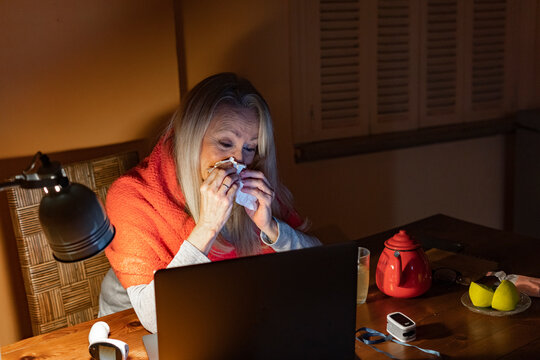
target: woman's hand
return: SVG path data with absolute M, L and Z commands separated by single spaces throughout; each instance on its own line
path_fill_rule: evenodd
M 203 183 L 200 188 L 200 209 L 199 220 L 189 240 L 194 245 L 206 255 L 212 246 L 214 241 L 230 216 L 236 192 L 238 188 L 238 176 L 234 167 L 226 168 L 215 168 Z
M 243 188 L 239 191 L 250 194 L 256 197 L 258 202 L 258 206 L 256 210 L 251 210 L 245 207 L 245 210 L 257 227 L 269 237 L 272 242 L 276 242 L 278 235 L 278 228 L 277 224 L 273 219 L 271 206 L 275 196 L 274 191 L 263 173 L 259 171 L 246 169 L 240 173 L 240 178 L 243 184 Z

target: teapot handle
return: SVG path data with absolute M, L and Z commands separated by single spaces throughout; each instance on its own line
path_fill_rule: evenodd
M 393 255 L 395 256 L 390 257 L 390 274 L 389 278 L 390 284 L 394 285 L 395 286 L 399 286 L 401 282 L 402 268 L 402 266 L 400 252 L 396 250 Z

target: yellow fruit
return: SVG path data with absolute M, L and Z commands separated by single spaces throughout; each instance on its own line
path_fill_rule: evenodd
M 512 282 L 507 280 L 503 280 L 499 286 L 498 286 L 493 295 L 491 307 L 495 309 L 501 311 L 510 311 L 515 309 L 520 299 L 520 294 L 516 287 Z
M 490 288 L 482 284 L 478 284 L 472 281 L 469 288 L 469 295 L 472 302 L 474 306 L 481 307 L 489 307 L 492 303 L 492 299 L 494 295 L 494 291 Z

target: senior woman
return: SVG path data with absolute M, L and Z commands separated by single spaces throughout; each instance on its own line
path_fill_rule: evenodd
M 116 229 L 116 235 L 106 252 L 112 268 L 103 280 L 100 298 L 100 316 L 133 307 L 144 327 L 151 332 L 157 332 L 155 307 L 153 273 L 159 269 L 228 259 L 241 256 L 270 253 L 320 245 L 317 239 L 303 233 L 304 224 L 294 210 L 290 193 L 278 180 L 272 121 L 267 104 L 250 82 L 231 73 L 221 73 L 203 80 L 190 91 L 180 109 L 173 117 L 167 130 L 149 156 L 136 167 L 117 180 L 108 191 L 106 206 L 108 214 Z M 253 199 L 251 209 L 238 205 L 235 201 L 240 192 Z M 246 169 L 238 173 L 235 163 L 247 165 Z

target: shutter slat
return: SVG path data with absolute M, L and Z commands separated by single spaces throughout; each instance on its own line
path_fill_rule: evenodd
M 349 57 L 339 57 L 327 58 L 321 59 L 321 68 L 324 69 L 333 67 L 346 66 L 358 65 L 358 61 L 356 56 L 351 56 Z
M 395 79 L 393 80 L 400 79 L 404 79 L 408 78 L 408 70 L 406 69 L 396 69 L 398 70 L 386 71 L 382 72 L 378 77 L 381 84 L 383 83 L 382 80 L 390 80 Z
M 427 49 L 428 57 L 431 58 L 439 58 L 441 57 L 449 59 L 456 59 L 457 53 L 456 55 L 456 50 L 457 44 L 447 43 L 445 48 L 442 43 L 435 46 L 427 46 L 426 51 Z
M 358 84 L 356 83 L 344 83 L 340 84 L 326 84 L 321 86 L 321 93 L 344 92 L 354 90 L 354 91 L 358 91 Z
M 401 78 L 394 78 L 387 80 L 379 80 L 378 83 L 379 97 L 379 101 L 384 101 L 383 97 L 385 92 L 381 91 L 386 88 L 391 88 L 398 89 L 401 85 L 404 92 L 408 89 L 408 77 L 403 77 Z
M 488 107 L 498 108 L 501 105 L 497 103 L 500 102 L 502 98 L 502 93 L 498 92 L 493 92 L 491 93 L 478 93 L 474 95 L 473 100 L 473 109 L 477 110 L 484 109 Z
M 427 15 L 435 15 L 437 19 L 428 19 L 428 26 L 433 26 L 436 28 L 441 28 L 452 27 L 455 22 L 455 12 L 449 11 L 443 13 L 439 12 L 433 12 Z
M 354 66 L 334 66 L 330 67 L 321 67 L 321 73 L 323 76 L 341 74 L 351 74 L 351 76 L 358 76 L 358 67 Z
M 333 40 L 329 40 L 321 41 L 321 48 L 323 52 L 324 52 L 329 49 L 340 48 L 357 48 L 359 42 L 355 39 L 331 39 Z
M 456 62 L 454 61 L 449 61 L 451 62 L 443 63 L 431 63 L 429 68 L 428 68 L 426 72 L 428 76 L 436 74 L 440 74 L 447 73 L 455 74 L 456 72 Z
M 337 30 L 327 31 L 321 32 L 321 40 L 338 39 L 356 39 L 358 35 L 358 33 L 356 29 L 349 30 L 345 29 L 343 30 L 339 29 Z
M 379 45 L 378 52 L 377 50 L 378 55 L 383 56 L 398 54 L 408 56 L 409 52 L 409 46 L 406 44 L 397 44 L 395 45 Z
M 498 42 L 492 42 L 494 41 L 487 42 L 477 41 L 479 42 L 475 42 L 474 46 L 476 50 L 476 52 L 481 53 L 495 53 L 504 54 L 504 44 L 502 44 Z
M 398 114 L 407 113 L 408 111 L 408 103 L 404 103 L 402 104 L 382 105 L 378 104 L 378 113 L 379 115 Z
M 356 108 L 351 108 L 353 109 L 349 109 L 329 110 L 328 111 L 322 110 L 322 114 L 323 118 L 328 119 L 335 119 L 345 117 L 349 117 L 351 118 L 356 116 L 357 114 L 358 109 Z
M 341 75 L 328 75 L 322 76 L 321 84 L 323 85 L 332 84 L 353 83 L 357 83 L 357 78 L 356 74 L 345 74 Z
M 408 64 L 410 57 L 408 52 L 403 52 L 401 53 L 398 52 L 394 53 L 386 53 L 378 54 L 378 65 L 382 63 L 382 64 L 396 62 L 401 62 L 405 64 Z
M 357 48 L 339 48 L 337 49 L 326 49 L 323 51 L 321 51 L 321 57 L 322 59 L 326 58 L 339 57 L 350 57 L 352 56 L 357 57 L 359 52 Z
M 357 101 L 358 96 L 358 92 L 354 90 L 348 90 L 350 91 L 345 91 L 329 92 L 321 94 L 321 99 L 325 102 L 331 103 L 337 101 L 345 101 L 352 100 Z
M 347 29 L 351 30 L 356 28 L 358 24 L 358 23 L 357 19 L 356 21 L 343 21 L 339 22 L 333 21 L 322 21 L 321 24 L 321 30 L 325 31 L 334 30 L 334 29 L 339 30 L 347 30 Z
M 379 104 L 381 106 L 387 106 L 395 104 L 404 104 L 408 103 L 408 98 L 409 100 L 408 94 L 398 94 L 400 95 L 386 96 L 385 95 L 384 101 L 380 101 Z
M 398 17 L 394 18 L 388 18 L 384 19 L 384 22 L 379 25 L 379 34 L 384 35 L 391 35 L 395 33 L 399 33 L 404 30 L 407 31 L 409 22 L 407 17 Z
M 389 61 L 385 61 L 387 62 L 380 62 L 377 66 L 377 71 L 381 73 L 387 70 L 407 69 L 409 64 L 405 63 L 395 62 Z
M 326 22 L 327 21 L 356 21 L 358 20 L 357 15 L 353 12 L 322 12 L 320 17 L 322 21 Z
M 389 96 L 401 94 L 403 93 L 405 88 L 403 83 L 399 85 L 401 86 L 392 86 L 382 87 L 378 88 L 378 90 L 379 94 L 385 96 Z
M 446 108 L 448 112 L 448 110 L 453 111 L 452 107 L 456 105 L 454 98 L 442 97 L 434 99 L 428 99 L 428 108 L 431 110 L 437 108 Z
M 451 102 L 455 101 L 455 91 L 452 86 L 447 86 L 449 87 L 444 87 L 438 88 L 434 87 L 433 89 L 430 89 L 430 94 L 427 98 L 430 103 L 434 100 L 437 99 L 444 99 Z M 449 85 L 453 85 L 455 84 L 451 84 Z
M 346 12 L 351 11 L 357 11 L 358 9 L 358 3 L 355 1 L 348 1 L 350 2 L 344 1 L 337 1 L 335 2 L 321 2 L 320 8 L 321 14 L 325 13 L 342 11 Z
M 455 29 L 449 29 L 451 30 L 439 31 L 432 31 L 430 30 L 426 36 L 428 41 L 452 41 L 457 42 Z
M 358 107 L 358 103 L 355 98 L 352 100 L 342 100 L 332 101 L 326 100 L 322 109 L 324 111 L 332 110 L 337 109 L 355 109 Z
M 500 77 L 503 78 L 504 74 L 502 73 L 503 67 L 503 66 L 498 66 L 500 67 L 488 68 L 481 68 L 476 70 L 474 75 L 478 78 Z
M 379 37 L 378 46 L 385 45 L 406 44 L 408 43 L 408 36 L 405 36 L 400 34 L 396 34 L 396 35 L 386 37 L 382 36 Z
M 456 97 L 456 93 L 455 89 L 456 85 L 456 81 L 455 76 L 451 78 L 435 81 L 431 81 L 427 87 L 427 93 L 426 98 L 431 98 L 442 89 L 445 89 L 448 96 L 454 98 Z
M 431 71 L 427 74 L 426 79 L 427 79 L 426 86 L 428 90 L 431 86 L 431 83 L 437 83 L 441 81 L 445 81 L 452 80 L 455 85 L 456 81 L 456 73 L 457 75 L 456 69 L 446 71 L 441 72 L 437 72 Z
M 473 59 L 474 65 L 472 66 L 479 66 L 479 67 L 488 65 L 486 64 L 489 63 L 495 63 L 500 64 L 504 63 L 504 53 L 497 52 L 493 51 L 495 52 L 488 52 L 476 53 L 473 55 Z

